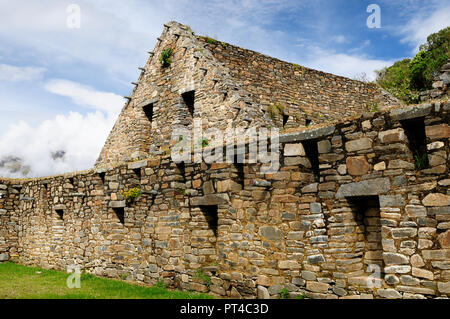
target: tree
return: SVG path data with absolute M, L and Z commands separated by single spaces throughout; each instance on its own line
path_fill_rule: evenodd
M 430 35 L 427 39 L 427 43 L 420 46 L 420 50 L 412 60 L 406 59 L 397 62 L 390 67 L 377 71 L 377 77 L 376 82 L 387 91 L 396 97 L 408 103 L 415 103 L 419 102 L 420 91 L 431 89 L 432 85 L 442 66 L 447 62 L 450 57 L 450 26 L 438 32 Z

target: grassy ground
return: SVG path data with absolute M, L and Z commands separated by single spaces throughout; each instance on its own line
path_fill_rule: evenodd
M 66 282 L 69 275 L 64 272 L 23 266 L 12 263 L 0 263 L 0 299 L 208 299 L 213 297 L 203 294 L 168 290 L 162 286 L 146 287 L 128 283 L 121 281 L 96 277 L 88 274 L 81 275 L 81 288 L 68 289 Z

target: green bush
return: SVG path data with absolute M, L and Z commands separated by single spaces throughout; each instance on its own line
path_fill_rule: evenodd
M 167 67 L 172 63 L 173 50 L 172 48 L 168 48 L 164 50 L 163 50 L 160 57 L 160 61 L 162 65 L 162 67 L 166 68 Z
M 211 280 L 210 276 L 209 276 L 202 271 L 204 270 L 198 269 L 197 270 L 195 274 L 195 278 L 196 278 L 204 282 L 205 285 L 209 288 L 211 285 Z
M 278 298 L 281 299 L 289 299 L 289 291 L 285 288 L 284 287 L 281 291 L 281 292 L 278 293 Z
M 438 32 L 430 35 L 427 39 L 427 43 L 420 46 L 420 50 L 412 60 L 406 59 L 397 62 L 390 67 L 377 71 L 377 77 L 376 82 L 383 88 L 399 99 L 407 103 L 418 103 L 421 91 L 431 89 L 436 75 L 438 75 L 441 68 L 450 58 L 450 26 Z
M 122 192 L 123 195 L 128 202 L 132 202 L 133 201 L 142 195 L 142 193 L 141 189 L 137 188 L 133 188 L 131 189 L 127 189 L 123 191 Z
M 266 110 L 272 120 L 276 120 L 277 119 L 279 115 L 283 113 L 285 109 L 284 105 L 283 105 L 279 103 L 275 103 L 275 104 L 268 106 Z

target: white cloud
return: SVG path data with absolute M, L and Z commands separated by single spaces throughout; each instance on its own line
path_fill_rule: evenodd
M 119 112 L 123 105 L 124 99 L 116 94 L 112 93 L 96 91 L 90 87 L 72 81 L 61 79 L 54 79 L 47 82 L 44 86 L 46 90 L 52 93 L 64 96 L 71 98 L 73 102 L 81 106 L 85 106 L 100 110 L 110 114 L 115 114 Z
M 41 79 L 45 71 L 45 68 L 39 67 L 20 67 L 4 64 L 0 64 L 0 81 L 19 82 L 26 81 L 30 81 L 34 80 Z
M 23 121 L 10 126 L 6 134 L 0 137 L 0 145 L 1 155 L 0 160 L 9 157 L 20 158 L 22 166 L 30 166 L 31 170 L 28 177 L 45 176 L 87 169 L 92 168 L 109 133 L 112 128 L 123 105 L 123 98 L 111 93 L 96 91 L 89 87 L 74 82 L 62 80 L 54 80 L 47 83 L 46 88 L 53 93 L 67 96 L 78 104 L 96 109 L 96 110 L 85 115 L 73 111 L 68 115 L 58 115 L 53 119 L 44 121 L 36 127 L 31 126 Z M 19 173 L 13 173 L 8 169 L 0 167 L 0 176 L 11 177 L 24 177 Z M 54 160 L 51 155 L 59 151 L 64 151 L 66 155 L 61 159 Z
M 427 37 L 431 34 L 439 31 L 449 26 L 450 16 L 450 5 L 445 7 L 441 7 L 436 9 L 430 13 L 420 13 L 413 17 L 404 27 L 400 29 L 400 33 L 403 37 L 402 42 L 404 43 L 408 43 L 414 47 L 413 54 L 417 53 L 420 45 L 426 43 Z
M 352 55 L 325 50 L 318 48 L 309 50 L 315 54 L 310 54 L 304 64 L 304 65 L 314 69 L 321 70 L 330 73 L 350 78 L 353 78 L 361 73 L 365 73 L 369 80 L 375 80 L 376 76 L 375 70 L 381 69 L 394 63 L 394 60 L 387 60 L 375 59 L 362 55 Z

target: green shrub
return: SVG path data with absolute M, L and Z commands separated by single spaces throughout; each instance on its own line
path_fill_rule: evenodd
M 201 37 L 209 44 L 216 45 L 220 42 L 208 36 L 205 37 Z
M 162 65 L 162 67 L 166 68 L 167 67 L 172 63 L 173 50 L 172 48 L 168 48 L 164 50 L 163 50 L 160 57 L 160 61 Z
M 207 147 L 209 144 L 209 140 L 207 138 L 203 138 L 199 140 L 199 145 L 203 146 L 201 147 L 203 148 Z
M 281 292 L 278 293 L 278 298 L 281 299 L 289 299 L 289 291 L 285 288 L 284 287 L 281 291 Z
M 420 155 L 421 154 L 417 154 L 414 156 L 415 162 L 415 168 L 416 170 L 420 170 L 428 168 L 429 164 L 428 156 L 427 153 L 423 153 Z
M 420 100 L 420 92 L 431 89 L 435 76 L 439 74 L 441 67 L 447 62 L 450 57 L 450 26 L 438 32 L 430 35 L 427 39 L 427 43 L 420 46 L 420 50 L 412 60 L 406 59 L 397 62 L 390 67 L 377 71 L 377 76 L 376 83 L 399 99 L 407 103 L 418 103 Z
M 142 195 L 142 193 L 141 189 L 137 188 L 133 188 L 131 189 L 125 189 L 122 193 L 125 198 L 128 202 L 131 202 L 135 200 Z
M 209 276 L 202 271 L 204 270 L 198 269 L 197 270 L 195 274 L 195 278 L 204 282 L 205 285 L 209 288 L 211 285 L 211 280 L 210 276 Z
M 283 113 L 285 109 L 284 105 L 283 105 L 279 103 L 275 103 L 275 104 L 268 106 L 266 110 L 272 120 L 276 120 L 279 116 L 279 115 Z

